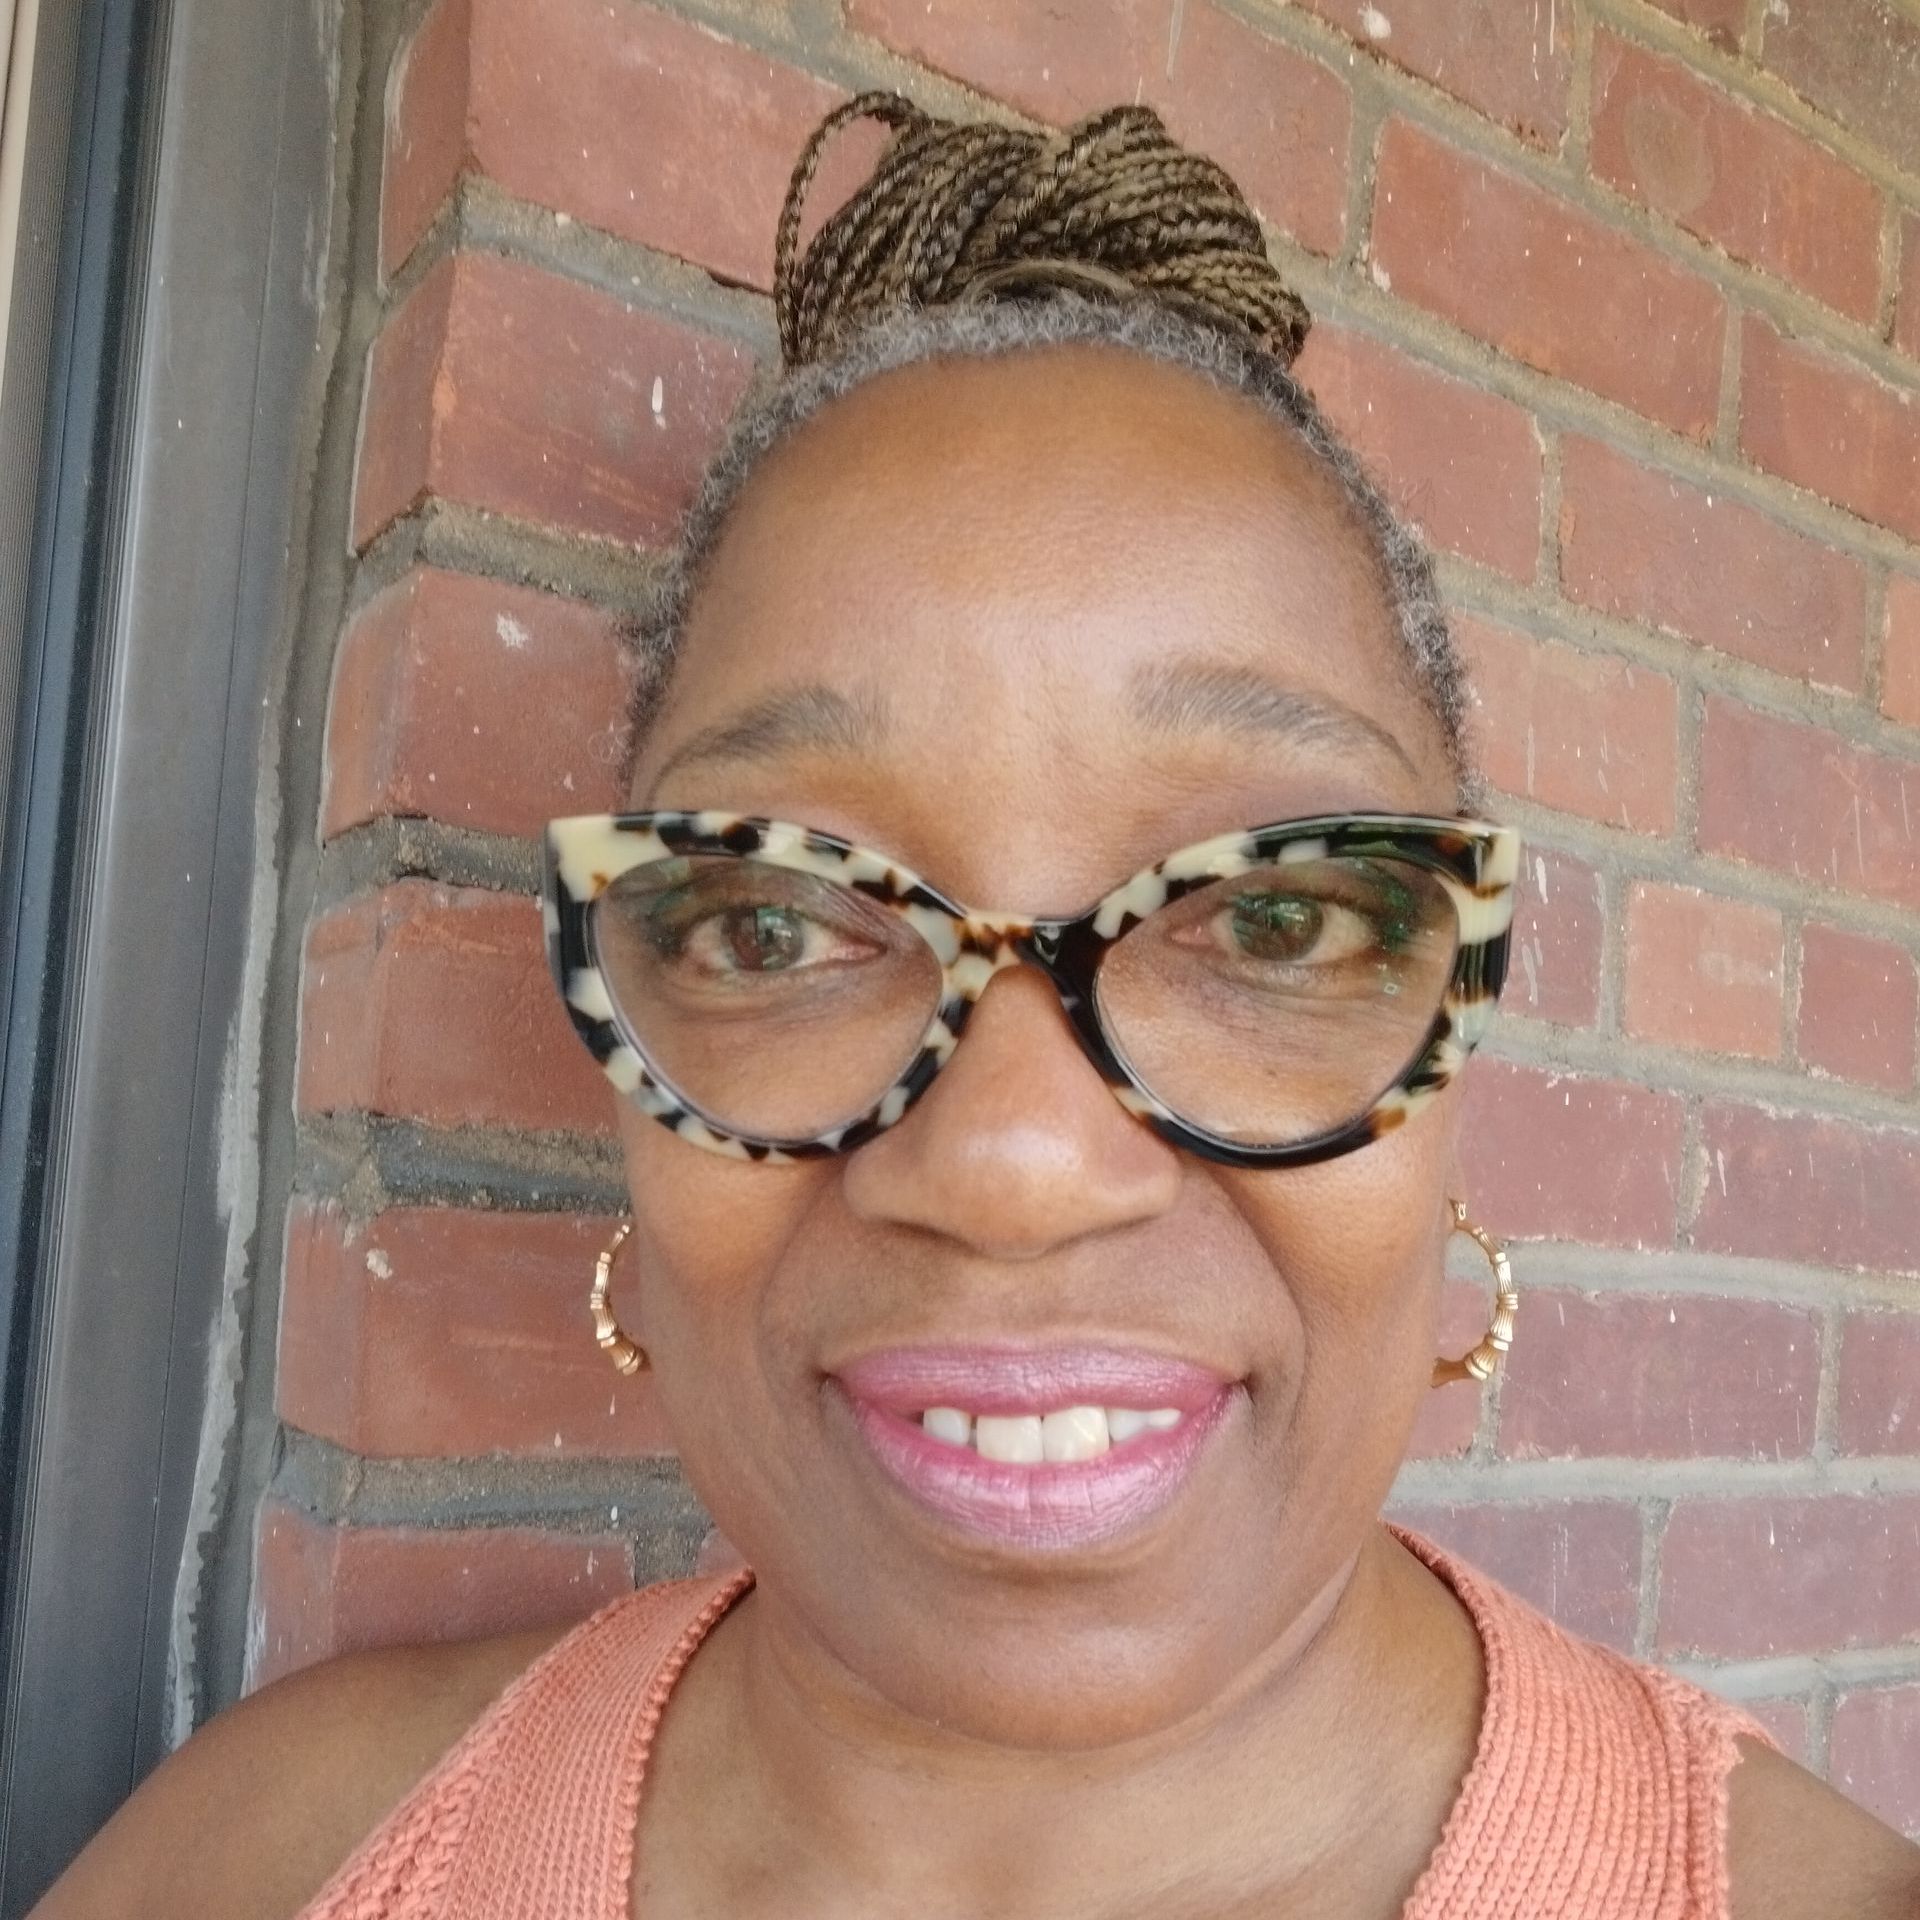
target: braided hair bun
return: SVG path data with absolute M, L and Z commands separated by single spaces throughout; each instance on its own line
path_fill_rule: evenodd
M 870 90 L 830 113 L 809 139 L 792 174 L 776 235 L 774 299 L 784 366 L 790 369 L 827 359 L 845 334 L 892 311 L 993 298 L 1042 297 L 1059 286 L 1120 303 L 1144 298 L 1248 343 L 1290 365 L 1304 342 L 1311 317 L 1268 258 L 1259 222 L 1230 176 L 1216 163 L 1177 144 L 1152 108 L 1125 104 L 1094 113 L 1063 131 L 1036 132 L 987 122 L 958 123 L 929 114 L 898 93 Z M 796 257 L 802 209 L 825 144 L 842 126 L 869 117 L 895 130 L 867 181 L 827 219 L 802 256 Z

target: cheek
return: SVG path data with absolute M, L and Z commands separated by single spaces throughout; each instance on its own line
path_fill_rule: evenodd
M 634 1224 L 635 1265 L 645 1275 L 638 1307 L 643 1323 L 664 1346 L 681 1319 L 731 1311 L 752 1291 L 789 1233 L 797 1196 L 784 1171 L 690 1147 L 651 1119 L 625 1104 L 618 1119 Z
M 653 1388 L 691 1481 L 712 1510 L 735 1508 L 742 1490 L 767 1484 L 764 1438 L 792 1417 L 778 1396 L 791 1393 L 796 1372 L 774 1280 L 786 1251 L 832 1172 L 831 1161 L 776 1169 L 693 1149 L 645 1116 L 629 1110 L 619 1117 L 635 1226 L 622 1317 L 653 1362 Z
M 1276 1176 L 1240 1176 L 1236 1202 L 1290 1286 L 1298 1321 L 1298 1348 L 1284 1414 L 1287 1467 L 1283 1480 L 1289 1499 L 1352 1498 L 1357 1489 L 1389 1486 L 1429 1386 L 1445 1243 L 1456 1095 L 1451 1091 L 1412 1122 L 1354 1155 Z

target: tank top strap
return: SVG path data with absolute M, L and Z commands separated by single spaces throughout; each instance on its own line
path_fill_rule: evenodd
M 305 1908 L 301 1920 L 627 1920 L 635 1825 L 645 1767 L 669 1692 L 703 1637 L 753 1582 L 750 1572 L 658 1584 L 611 1601 L 561 1637 L 514 1680 Z
M 1493 1915 L 1554 1914 L 1568 1920 L 1730 1920 L 1726 1849 L 1728 1780 L 1742 1733 L 1777 1750 L 1777 1742 L 1753 1716 L 1678 1677 L 1571 1634 L 1529 1604 L 1432 1544 L 1396 1526 L 1390 1531 L 1455 1590 L 1479 1631 L 1485 1659 L 1485 1697 L 1475 1754 L 1434 1854 L 1403 1911 L 1403 1920 L 1493 1920 Z

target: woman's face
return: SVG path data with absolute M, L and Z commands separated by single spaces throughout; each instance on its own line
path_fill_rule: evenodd
M 1031 1746 L 1096 1746 L 1172 1723 L 1230 1688 L 1342 1578 L 1387 1492 L 1430 1372 L 1453 1116 L 1447 1097 L 1368 1148 L 1307 1169 L 1235 1171 L 1183 1154 L 1127 1114 L 1083 1055 L 1046 980 L 1015 967 L 988 986 L 953 1060 L 903 1121 L 851 1155 L 769 1167 L 702 1152 L 626 1106 L 621 1116 L 636 1225 L 622 1291 L 694 1487 L 762 1578 L 764 1604 L 894 1705 L 957 1730 Z M 1066 916 L 1178 846 L 1253 824 L 1334 811 L 1450 812 L 1457 801 L 1439 729 L 1402 666 L 1382 582 L 1336 483 L 1252 404 L 1114 348 L 1078 347 L 901 369 L 829 406 L 766 461 L 744 493 L 693 609 L 672 691 L 635 771 L 634 805 L 723 809 L 803 822 L 891 854 L 967 905 L 1030 916 Z M 1171 1454 L 1157 1504 L 1102 1537 L 982 1529 L 916 1497 L 873 1451 L 841 1377 L 880 1355 L 956 1354 L 978 1374 L 1091 1348 L 1190 1364 L 1219 1385 L 1202 1445 Z M 1281 694 L 1260 724 L 1143 717 L 1141 690 L 1183 673 Z

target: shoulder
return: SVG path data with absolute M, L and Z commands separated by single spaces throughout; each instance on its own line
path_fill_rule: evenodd
M 197 1920 L 210 1913 L 232 1920 L 291 1920 L 341 1864 L 473 1725 L 506 1687 L 567 1629 L 557 1626 L 468 1644 L 390 1649 L 338 1657 L 268 1686 L 212 1720 L 152 1773 L 33 1912 L 30 1920 Z
M 1740 1758 L 1729 1777 L 1727 1847 L 1731 1886 L 1730 1920 L 1828 1920 L 1843 1913 L 1851 1920 L 1920 1920 L 1920 1848 L 1785 1756 L 1743 1735 L 1737 1742 Z

